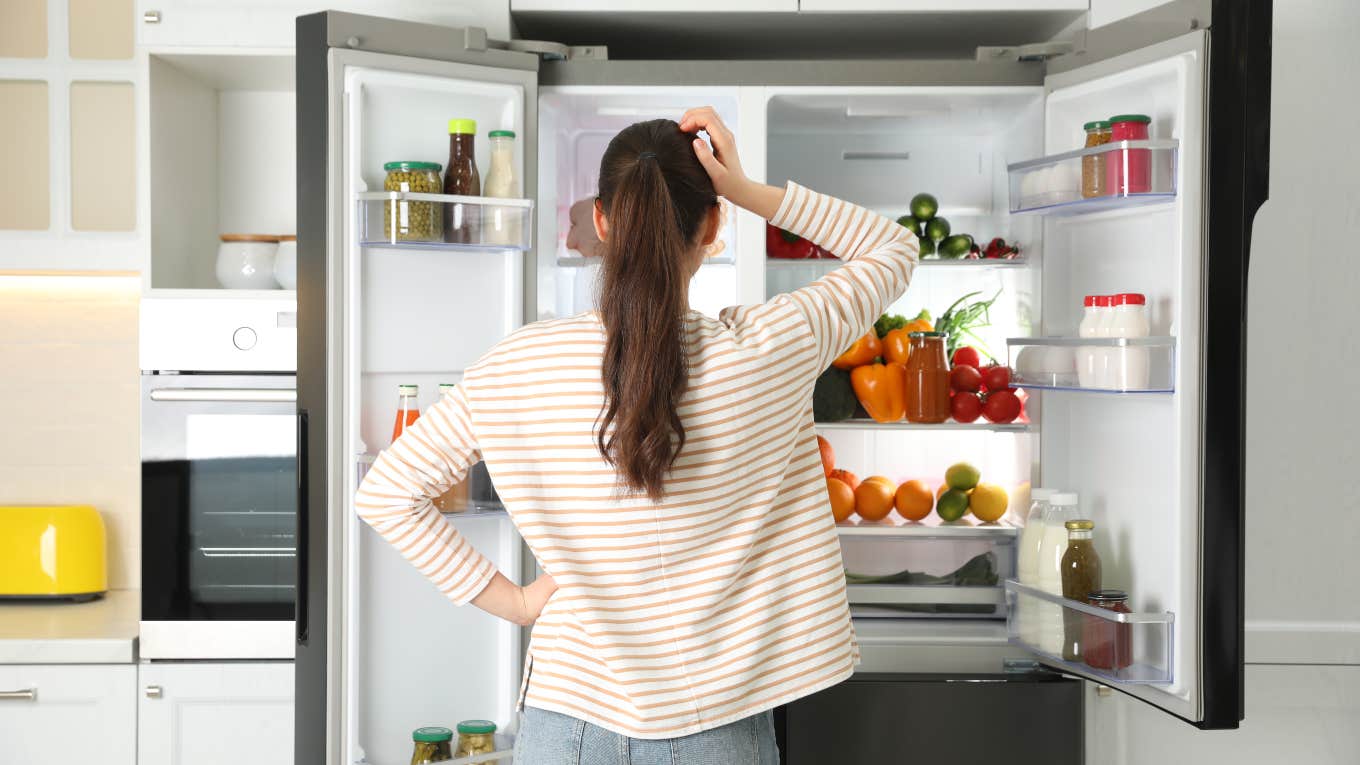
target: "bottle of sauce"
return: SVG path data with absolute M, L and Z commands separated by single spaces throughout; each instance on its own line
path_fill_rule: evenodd
M 1149 388 L 1149 349 L 1145 346 L 1109 347 L 1110 359 L 1108 369 L 1109 387 L 1120 390 L 1143 390 Z M 1109 324 L 1109 336 L 1115 338 L 1142 338 L 1148 336 L 1150 329 L 1146 306 L 1146 295 L 1139 293 L 1122 293 L 1112 296 L 1112 312 Z
M 449 158 L 444 175 L 443 194 L 481 196 L 481 184 L 475 160 L 474 142 L 476 130 L 476 121 L 469 119 L 451 119 L 448 124 L 450 139 Z M 477 244 L 479 240 L 480 206 L 448 202 L 444 207 L 444 241 L 452 243 Z
M 489 131 L 491 157 L 488 175 L 484 190 L 484 196 L 498 198 L 518 198 L 520 194 L 520 185 L 514 169 L 515 132 L 507 130 Z M 521 219 L 523 208 L 489 205 L 484 208 L 482 224 L 482 240 L 484 244 L 521 245 Z
M 915 423 L 942 423 L 950 416 L 949 386 L 949 369 L 945 351 L 945 332 L 913 332 L 908 335 L 910 339 L 909 354 L 906 363 L 906 420 Z
M 403 384 L 398 386 L 398 403 L 391 441 L 395 442 L 409 426 L 413 424 L 419 417 L 420 413 L 417 402 L 419 390 L 417 385 Z
M 1081 157 L 1081 192 L 1083 199 L 1105 195 L 1105 154 L 1094 154 Z M 1084 123 L 1083 128 L 1086 134 L 1084 148 L 1092 148 L 1109 143 L 1111 139 L 1111 122 L 1101 120 Z
M 1045 515 L 1042 538 L 1039 547 L 1037 587 L 1052 595 L 1061 597 L 1063 593 L 1062 580 L 1062 561 L 1068 547 L 1068 534 L 1065 521 L 1076 519 L 1078 496 L 1075 492 L 1056 492 L 1049 498 L 1049 508 Z M 1037 640 L 1034 644 L 1039 650 L 1052 656 L 1061 656 L 1064 637 L 1064 607 L 1055 603 L 1036 600 L 1036 626 Z
M 1069 535 L 1068 544 L 1061 561 L 1062 590 L 1064 598 L 1083 603 L 1088 602 L 1089 594 L 1100 589 L 1101 569 L 1100 560 L 1092 542 L 1093 522 L 1085 519 L 1067 520 L 1065 526 Z M 1064 636 L 1061 656 L 1068 661 L 1082 661 L 1082 644 L 1085 615 L 1074 610 L 1064 609 Z

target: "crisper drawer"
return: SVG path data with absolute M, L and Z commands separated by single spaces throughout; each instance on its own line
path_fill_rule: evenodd
M 1008 524 L 979 524 L 960 521 L 952 523 L 920 524 L 844 524 L 839 527 L 850 602 L 855 617 L 891 617 L 1006 618 L 1006 598 L 1001 584 L 1014 573 L 1016 528 Z

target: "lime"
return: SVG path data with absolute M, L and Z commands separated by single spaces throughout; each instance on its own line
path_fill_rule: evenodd
M 896 222 L 900 225 L 911 231 L 919 237 L 923 231 L 923 222 L 909 214 L 898 218 Z
M 915 218 L 924 221 L 928 221 L 933 218 L 937 214 L 939 207 L 938 203 L 935 197 L 926 193 L 920 193 L 913 197 L 909 205 L 911 213 Z
M 930 258 L 937 257 L 936 252 L 936 243 L 929 239 L 918 239 L 919 249 L 919 255 L 923 258 Z
M 951 489 L 940 496 L 936 504 L 936 512 L 943 521 L 955 521 L 961 519 L 969 509 L 969 496 L 963 491 Z
M 938 242 L 946 238 L 950 235 L 950 225 L 946 218 L 940 217 L 936 217 L 926 224 L 926 237 Z
M 999 485 L 988 483 L 979 483 L 969 495 L 969 504 L 971 512 L 982 522 L 994 522 L 1000 519 L 1005 514 L 1008 504 L 1008 497 L 1006 491 Z
M 973 244 L 973 240 L 971 236 L 967 234 L 950 235 L 938 244 L 938 250 L 942 258 L 957 259 L 966 256 L 970 250 Z
M 980 474 L 977 468 L 966 462 L 961 462 L 953 465 L 948 468 L 945 475 L 946 484 L 952 489 L 965 492 L 975 488 L 979 484 Z

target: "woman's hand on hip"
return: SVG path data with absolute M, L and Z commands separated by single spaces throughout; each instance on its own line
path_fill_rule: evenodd
M 683 132 L 705 131 L 709 137 L 709 143 L 698 137 L 693 143 L 695 153 L 711 179 L 717 194 L 726 198 L 734 204 L 768 220 L 776 214 L 783 200 L 784 190 L 751 181 L 746 176 L 741 166 L 734 135 L 710 105 L 687 110 L 678 124 Z
M 557 585 L 550 575 L 545 574 L 530 584 L 523 587 L 516 585 L 498 571 L 484 589 L 471 600 L 472 604 L 493 615 L 522 626 L 529 626 L 538 618 L 549 599 L 556 590 Z
M 533 624 L 541 614 L 548 601 L 557 590 L 557 585 L 551 575 L 545 573 L 528 585 L 522 588 L 523 604 L 523 610 L 519 624 L 523 626 L 528 626 Z

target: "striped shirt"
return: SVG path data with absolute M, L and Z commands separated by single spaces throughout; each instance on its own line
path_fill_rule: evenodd
M 658 503 L 620 488 L 616 473 L 599 454 L 594 429 L 604 401 L 600 369 L 606 333 L 595 312 L 528 325 L 511 334 L 465 372 L 464 378 L 375 461 L 358 492 L 357 512 L 457 604 L 474 598 L 495 574 L 494 569 L 431 504 L 482 459 L 510 516 L 543 569 L 559 584 L 532 630 L 521 702 L 568 715 L 634 738 L 671 738 L 711 729 L 826 688 L 850 677 L 859 656 L 847 603 L 840 549 L 814 433 L 811 400 L 815 379 L 906 289 L 918 249 L 913 235 L 889 219 L 791 183 L 773 223 L 821 245 L 849 262 L 812 284 L 759 305 L 724 309 L 717 320 L 692 311 L 685 317 L 689 382 L 678 409 L 687 437 Z

